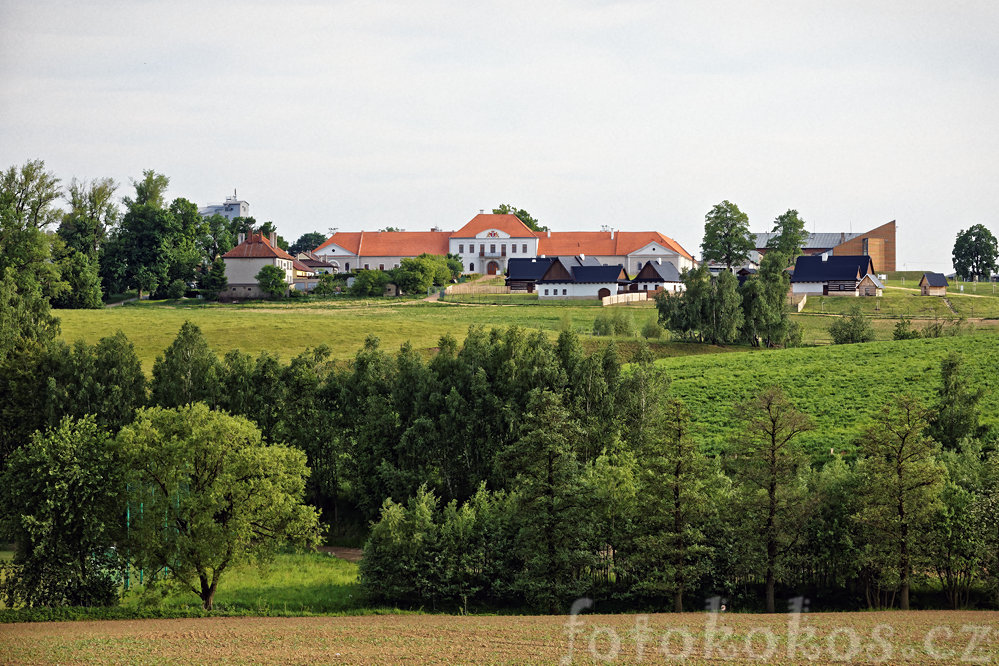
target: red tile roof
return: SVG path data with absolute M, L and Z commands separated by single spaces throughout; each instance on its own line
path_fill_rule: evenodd
M 236 258 L 278 258 L 294 261 L 293 257 L 279 247 L 272 245 L 268 239 L 261 233 L 253 233 L 245 240 L 227 253 L 223 255 L 223 259 Z
M 417 256 L 424 253 L 439 255 L 448 255 L 451 232 L 430 231 L 426 232 L 401 232 L 337 232 L 313 251 L 317 253 L 334 244 L 358 256 L 371 257 Z
M 600 231 L 598 232 L 553 232 L 549 235 L 544 233 L 539 234 L 539 243 L 538 254 L 549 256 L 568 255 L 623 256 L 632 253 L 653 242 L 675 251 L 680 255 L 692 260 L 691 255 L 674 240 L 658 232 L 634 232 L 618 231 L 612 232 Z
M 505 232 L 512 237 L 521 238 L 542 235 L 533 231 L 516 216 L 512 214 L 478 214 L 464 226 L 452 235 L 455 237 L 466 238 L 474 237 L 483 231 L 494 229 Z

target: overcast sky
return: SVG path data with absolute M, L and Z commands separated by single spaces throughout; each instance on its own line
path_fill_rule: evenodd
M 119 194 L 132 194 L 129 180 L 149 168 L 170 176 L 170 193 L 203 204 L 221 201 L 236 188 L 258 221 L 273 220 L 289 241 L 311 230 L 373 230 L 390 225 L 412 230 L 457 229 L 480 210 L 507 203 L 522 207 L 555 230 L 654 229 L 671 236 L 699 257 L 704 214 L 716 203 L 728 198 L 748 213 L 753 231 L 768 231 L 775 215 L 795 207 L 813 231 L 860 231 L 898 220 L 898 268 L 950 270 L 950 253 L 957 230 L 981 222 L 999 235 L 995 198 L 999 171 L 999 2 L 766 2 L 589 2 L 260 2 L 69 2 L 0 0 L 0 168 L 38 157 L 63 180 L 111 176 L 121 183 Z

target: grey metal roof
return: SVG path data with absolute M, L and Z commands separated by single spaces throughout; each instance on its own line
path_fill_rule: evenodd
M 926 272 L 923 276 L 929 286 L 934 287 L 945 287 L 949 286 L 947 279 L 942 273 Z
M 863 235 L 859 233 L 832 232 L 834 233 L 810 233 L 803 246 L 803 249 L 829 249 Z M 756 233 L 756 248 L 761 249 L 766 248 L 769 240 L 780 234 L 765 232 L 767 233 Z
M 672 262 L 667 261 L 661 262 L 651 261 L 645 266 L 651 266 L 655 271 L 661 280 L 665 282 L 681 282 L 679 272 Z M 637 277 L 632 281 L 640 281 Z
M 547 270 L 554 259 L 552 258 L 509 258 L 507 264 L 507 281 L 514 280 L 537 280 L 541 278 Z

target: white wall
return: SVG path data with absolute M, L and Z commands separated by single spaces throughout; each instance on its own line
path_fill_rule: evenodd
M 536 285 L 535 290 L 541 300 L 567 299 L 591 299 L 595 300 L 599 298 L 598 293 L 600 289 L 607 288 L 612 296 L 618 293 L 618 285 L 615 281 L 610 283 L 546 283 Z M 550 292 L 545 296 L 545 289 Z M 566 292 L 563 296 L 563 290 Z
M 232 285 L 252 285 L 257 283 L 256 276 L 263 267 L 269 265 L 276 265 L 285 271 L 285 282 L 291 284 L 294 280 L 292 261 L 275 258 L 231 258 L 224 259 L 227 282 Z
M 822 295 L 824 283 L 818 282 L 797 282 L 792 284 L 792 294 L 799 294 Z

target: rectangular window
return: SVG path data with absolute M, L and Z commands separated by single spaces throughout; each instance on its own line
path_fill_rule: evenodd
M 567 295 L 567 289 L 563 289 L 562 291 L 562 295 Z
M 364 270 L 369 270 L 369 264 L 364 264 Z
M 459 249 L 459 253 L 464 253 L 464 246 L 463 244 L 459 244 L 458 249 Z
M 516 254 L 517 252 L 517 246 L 516 244 L 512 244 L 511 247 L 511 252 L 512 254 Z
M 493 254 L 495 254 L 496 250 L 496 245 L 494 244 L 490 244 L 490 252 Z
M 522 245 L 523 253 L 527 254 L 527 245 L 526 243 Z
M 470 253 L 474 253 L 475 251 L 475 244 L 470 244 L 469 247 L 469 251 Z
M 345 271 L 348 272 L 350 271 L 350 265 L 349 263 L 345 263 Z
M 384 265 L 385 264 L 379 264 L 379 270 L 383 271 L 385 270 Z
M 544 291 L 544 295 L 549 295 L 549 290 L 546 288 Z
M 470 263 L 469 266 L 469 272 L 474 272 L 474 263 Z

